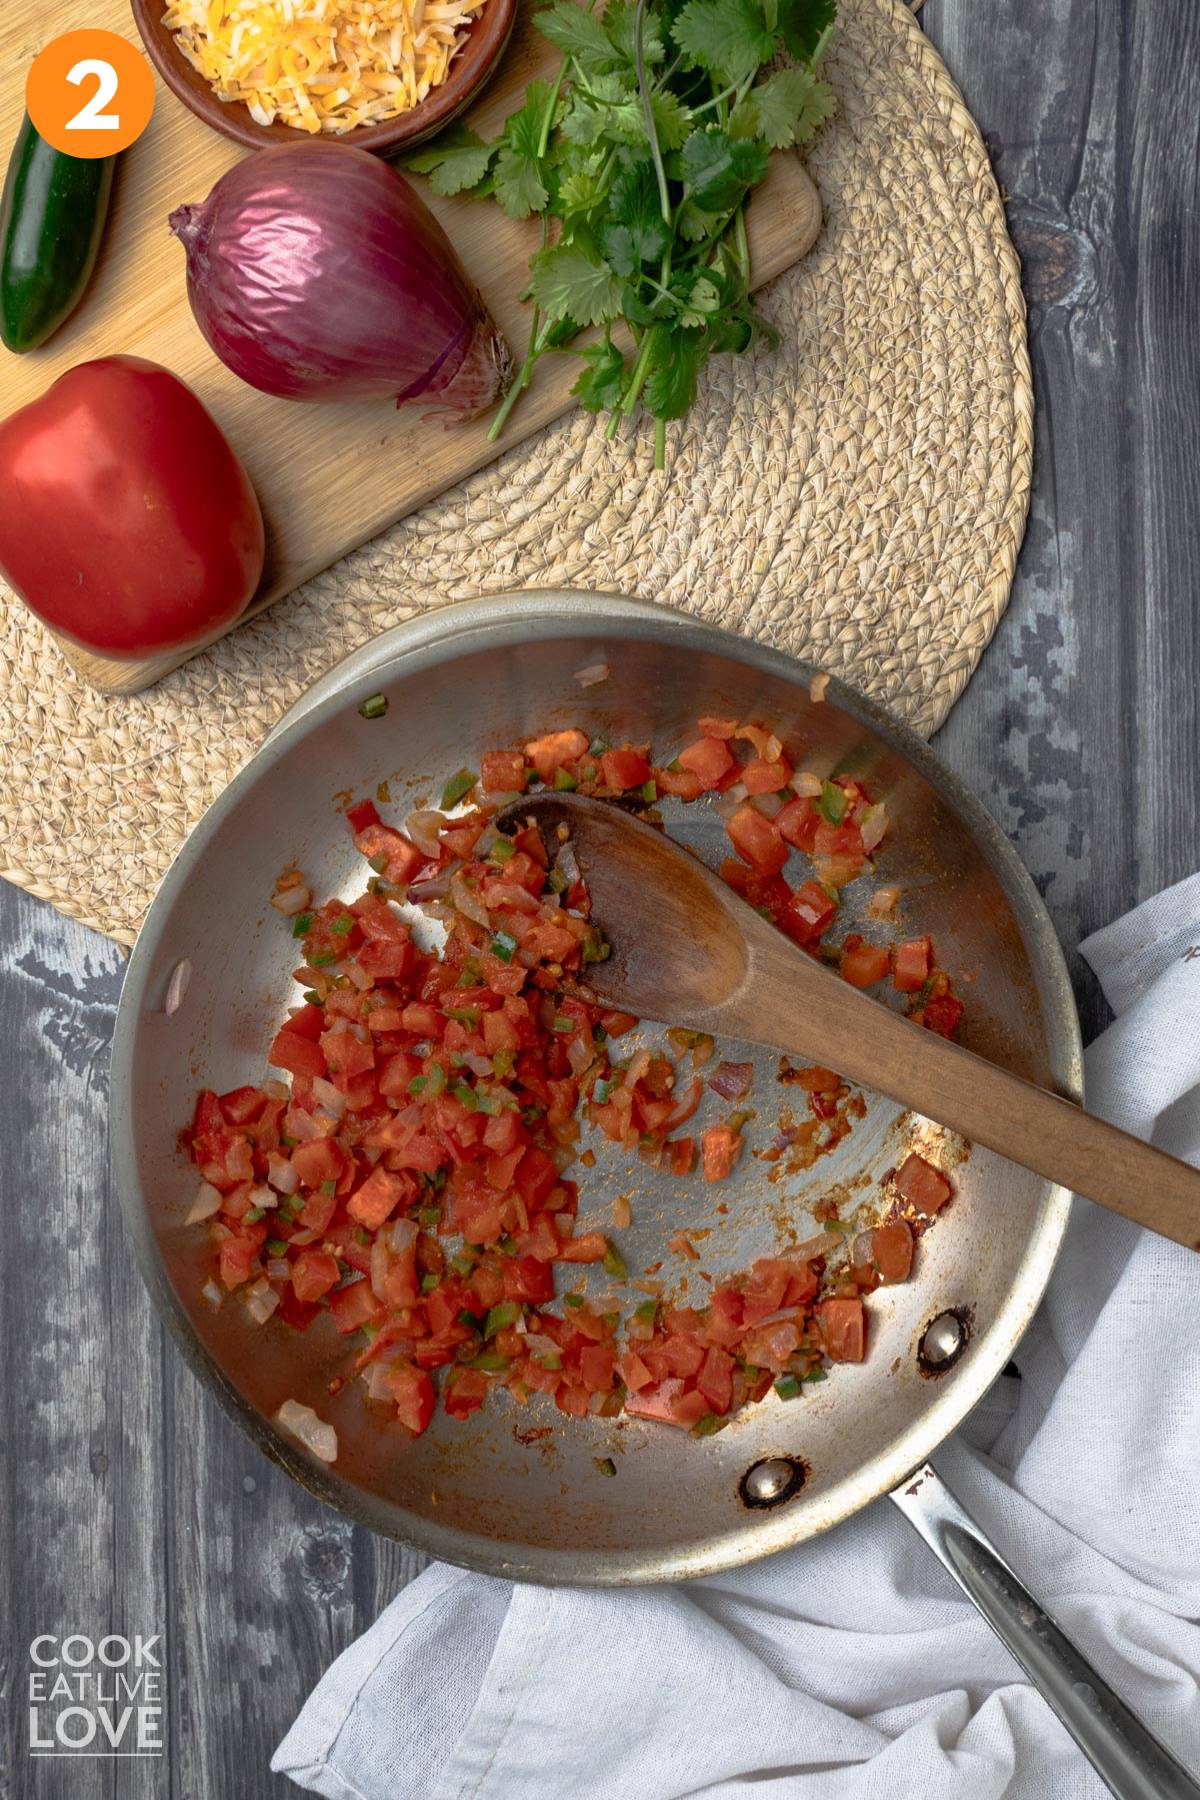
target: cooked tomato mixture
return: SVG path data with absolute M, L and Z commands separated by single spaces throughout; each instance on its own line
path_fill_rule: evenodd
M 595 1131 L 681 1179 L 725 1180 L 743 1153 L 756 1111 L 745 1107 L 753 1066 L 712 1060 L 712 1039 L 672 1030 L 663 1049 L 622 1047 L 638 1020 L 599 1004 L 587 986 L 589 967 L 608 954 L 568 842 L 546 844 L 532 825 L 503 836 L 494 821 L 500 807 L 537 784 L 611 798 L 654 820 L 665 795 L 689 804 L 715 794 L 733 852 L 721 875 L 799 945 L 835 964 L 854 987 L 888 986 L 923 1026 L 950 1035 L 963 1011 L 927 937 L 896 943 L 836 932 L 841 890 L 867 868 L 885 840 L 887 815 L 857 780 L 795 772 L 773 733 L 729 719 L 701 719 L 698 736 L 664 767 L 644 747 L 611 745 L 572 728 L 487 754 L 447 782 L 440 809 L 411 812 L 401 827 L 380 815 L 390 790 L 349 807 L 345 818 L 370 874 L 358 899 L 315 904 L 299 870 L 282 874 L 273 900 L 297 940 L 303 996 L 270 1044 L 269 1062 L 289 1078 L 200 1096 L 186 1141 L 202 1180 L 188 1223 L 206 1222 L 215 1261 L 204 1295 L 215 1306 L 235 1290 L 259 1324 L 274 1316 L 301 1333 L 323 1312 L 353 1343 L 368 1397 L 414 1436 L 429 1426 L 439 1389 L 446 1414 L 465 1418 L 500 1384 L 519 1401 L 544 1393 L 568 1416 L 634 1414 L 705 1434 L 770 1389 L 790 1400 L 834 1363 L 862 1361 L 869 1331 L 863 1295 L 910 1275 L 916 1235 L 952 1195 L 950 1179 L 917 1153 L 885 1178 L 880 1225 L 855 1233 L 826 1208 L 827 1229 L 806 1244 L 709 1283 L 703 1306 L 672 1304 L 668 1284 L 628 1271 L 614 1238 L 580 1220 L 577 1173 L 595 1164 L 586 1140 Z M 830 1070 L 793 1071 L 816 1121 L 833 1119 L 844 1086 Z M 280 1413 L 319 1455 L 336 1455 L 332 1430 L 291 1400 Z M 395 902 L 414 902 L 446 927 L 441 949 L 421 949 Z M 587 1298 L 574 1265 L 602 1264 L 611 1292 Z M 878 888 L 867 911 L 885 930 L 898 890 Z M 680 1232 L 663 1247 L 696 1262 L 695 1233 Z M 632 1221 L 625 1197 L 612 1210 L 617 1228 Z

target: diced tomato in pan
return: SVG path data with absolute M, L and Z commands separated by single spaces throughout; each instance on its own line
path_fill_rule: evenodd
M 778 874 L 787 860 L 788 850 L 775 824 L 750 803 L 741 805 L 727 823 L 726 831 L 736 851 L 753 868 L 764 874 Z
M 863 1303 L 860 1298 L 835 1296 L 820 1302 L 816 1310 L 820 1331 L 826 1352 L 832 1362 L 862 1362 L 865 1352 L 865 1323 Z
M 910 1153 L 895 1176 L 896 1186 L 902 1198 L 913 1205 L 916 1212 L 927 1217 L 934 1216 L 950 1198 L 952 1191 L 951 1183 L 944 1174 L 917 1153 Z
M 707 1183 L 727 1178 L 741 1149 L 742 1141 L 740 1135 L 728 1126 L 716 1126 L 705 1130 L 701 1135 L 701 1148 L 704 1178 Z
M 710 790 L 717 787 L 723 778 L 733 769 L 735 760 L 726 742 L 720 738 L 705 736 L 681 750 L 676 760 L 680 768 L 693 774 L 697 777 L 703 790 Z
M 886 946 L 869 944 L 853 933 L 845 942 L 840 957 L 840 974 L 853 987 L 864 989 L 883 979 L 887 974 L 891 965 L 891 954 Z
M 922 937 L 897 946 L 894 954 L 893 985 L 898 991 L 911 993 L 919 990 L 930 976 L 932 965 L 932 946 L 929 937 Z

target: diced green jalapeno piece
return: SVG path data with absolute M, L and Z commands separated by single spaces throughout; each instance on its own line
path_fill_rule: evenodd
M 448 779 L 444 787 L 441 799 L 441 808 L 444 812 L 454 807 L 476 784 L 478 777 L 476 772 L 463 768 Z

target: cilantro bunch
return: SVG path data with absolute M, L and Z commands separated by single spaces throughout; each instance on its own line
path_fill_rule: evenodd
M 442 195 L 492 196 L 511 218 L 540 217 L 542 230 L 525 297 L 532 300 L 531 334 L 522 366 L 489 434 L 496 439 L 541 355 L 572 354 L 584 364 L 573 391 L 588 411 L 609 413 L 608 435 L 643 406 L 656 420 L 655 467 L 664 467 L 666 422 L 683 416 L 693 402 L 700 368 L 712 353 L 742 352 L 767 329 L 752 301 L 744 209 L 748 194 L 765 178 L 770 149 L 807 142 L 834 109 L 833 93 L 814 73 L 832 26 L 837 0 L 608 0 L 599 11 L 556 0 L 537 20 L 539 30 L 564 54 L 556 80 L 531 82 L 524 103 L 490 144 L 458 125 L 406 160 Z M 589 326 L 603 333 L 582 346 L 573 342 Z M 794 62 L 767 70 L 785 52 Z

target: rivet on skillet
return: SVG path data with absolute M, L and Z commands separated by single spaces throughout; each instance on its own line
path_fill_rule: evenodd
M 952 1309 L 937 1315 L 926 1327 L 921 1336 L 917 1354 L 922 1373 L 940 1375 L 947 1371 L 960 1359 L 969 1339 L 969 1317 L 965 1310 Z
M 786 1456 L 776 1456 L 762 1459 L 750 1467 L 739 1482 L 739 1494 L 744 1504 L 749 1507 L 763 1509 L 775 1507 L 792 1498 L 803 1486 L 807 1473 L 805 1465 L 797 1459 Z

